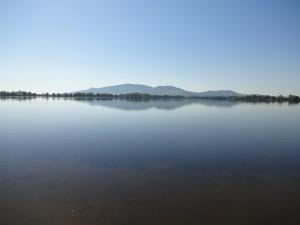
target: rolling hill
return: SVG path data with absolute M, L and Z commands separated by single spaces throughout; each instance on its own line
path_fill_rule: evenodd
M 91 93 L 95 94 L 100 93 L 119 95 L 119 94 L 138 93 L 154 95 L 169 95 L 174 96 L 178 95 L 188 97 L 188 96 L 207 97 L 223 97 L 238 96 L 242 96 L 242 94 L 235 92 L 231 90 L 219 90 L 215 91 L 197 92 L 193 92 L 182 89 L 177 87 L 171 86 L 163 86 L 151 87 L 146 85 L 138 84 L 122 84 L 120 85 L 110 86 L 99 88 L 90 88 L 86 90 L 78 91 L 76 92 L 87 93 Z

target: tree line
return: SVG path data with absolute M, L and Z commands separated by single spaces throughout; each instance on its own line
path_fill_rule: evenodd
M 248 102 L 281 102 L 300 103 L 300 97 L 295 95 L 284 96 L 256 95 L 233 96 L 231 97 L 214 97 L 186 96 L 182 96 L 176 95 L 178 96 L 168 95 L 154 95 L 138 93 L 134 93 L 115 95 L 111 94 L 99 93 L 85 93 L 81 92 L 71 93 L 46 93 L 38 94 L 33 92 L 19 91 L 13 91 L 9 92 L 5 91 L 0 91 L 0 97 L 47 97 L 45 98 L 52 97 L 77 98 L 92 98 L 115 99 L 120 99 L 143 100 L 167 99 L 200 99 L 223 100 L 239 101 Z
M 38 96 L 38 94 L 36 93 L 31 92 L 19 91 L 13 91 L 9 92 L 5 91 L 0 91 L 0 96 L 8 96 L 13 97 L 28 96 L 32 96 L 30 97 Z
M 286 97 L 281 95 L 279 96 L 261 95 L 246 95 L 244 96 L 239 96 L 229 97 L 230 100 L 240 101 L 249 102 L 284 102 L 299 103 L 300 101 L 300 96 L 290 95 Z
M 155 95 L 136 93 L 132 93 L 116 95 L 103 93 L 84 93 L 80 92 L 72 93 L 45 93 L 39 94 L 31 92 L 26 92 L 22 91 L 12 92 L 0 91 L 0 96 L 5 97 L 58 97 L 79 98 L 109 98 L 130 99 L 182 99 L 186 98 L 182 96 L 162 95 Z

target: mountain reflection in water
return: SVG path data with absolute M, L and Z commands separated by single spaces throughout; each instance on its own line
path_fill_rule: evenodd
M 144 101 L 136 100 L 138 101 L 126 100 L 100 100 L 86 99 L 83 101 L 93 106 L 97 106 L 98 105 L 102 106 L 115 108 L 123 110 L 145 110 L 153 108 L 157 109 L 166 110 L 172 110 L 186 106 L 194 104 L 200 104 L 208 106 L 225 107 L 231 107 L 237 104 L 238 103 L 230 101 L 214 100 L 156 100 Z

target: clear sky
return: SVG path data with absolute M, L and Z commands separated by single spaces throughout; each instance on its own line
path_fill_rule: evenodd
M 0 0 L 0 90 L 24 90 L 40 92 L 61 92 L 126 83 L 139 83 L 153 86 L 160 85 L 172 85 L 193 91 L 229 89 L 244 93 L 281 94 L 300 94 L 300 0 L 294 0 L 126 0 Z

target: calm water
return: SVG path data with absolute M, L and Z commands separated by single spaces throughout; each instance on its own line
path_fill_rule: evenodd
M 300 105 L 276 104 L 253 104 L 218 101 L 160 101 L 138 102 L 104 100 L 100 101 L 37 99 L 26 100 L 10 99 L 1 99 L 0 107 L 0 224 L 7 225 L 177 225 L 247 225 L 300 224 Z

